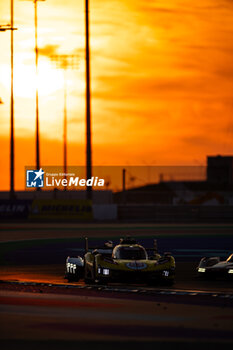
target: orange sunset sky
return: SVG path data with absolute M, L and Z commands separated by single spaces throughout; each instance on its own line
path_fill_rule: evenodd
M 90 0 L 91 62 L 93 157 L 93 165 L 206 165 L 206 155 L 226 155 L 233 154 L 233 0 L 136 0 Z M 68 165 L 85 165 L 85 54 L 84 0 L 47 0 L 38 3 L 38 39 L 40 51 L 39 62 L 39 97 L 42 165 L 62 165 L 63 159 L 62 147 L 63 95 L 63 73 L 50 60 L 51 54 L 74 54 L 79 56 L 79 67 L 68 72 Z M 35 165 L 35 101 L 34 6 L 32 1 L 15 0 L 15 25 L 18 29 L 14 34 L 15 61 L 14 80 L 15 114 L 15 190 L 24 189 L 24 166 Z M 10 104 L 10 31 L 0 33 L 0 97 L 3 102 L 0 106 L 0 159 L 1 175 L 0 190 L 9 190 L 9 161 L 10 143 L 9 136 Z M 0 0 L 0 24 L 10 23 L 10 0 Z

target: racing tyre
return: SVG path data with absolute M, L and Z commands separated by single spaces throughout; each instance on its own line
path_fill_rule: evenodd
M 175 281 L 173 280 L 165 280 L 167 281 L 163 281 L 162 284 L 165 286 L 173 286 Z
M 154 280 L 150 280 L 147 282 L 148 286 L 151 286 L 152 287 L 157 285 L 158 283 L 158 281 L 153 279 Z

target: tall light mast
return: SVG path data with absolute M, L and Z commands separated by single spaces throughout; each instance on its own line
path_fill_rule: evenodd
M 38 24 L 37 5 L 38 1 L 46 1 L 44 0 L 28 0 L 34 2 L 34 17 L 35 37 L 35 56 L 36 76 L 36 167 L 38 171 L 40 168 L 40 141 L 39 122 L 39 101 L 38 82 Z M 39 186 L 36 190 L 40 190 Z
M 10 30 L 11 32 L 11 94 L 10 113 L 10 198 L 13 199 L 15 198 L 14 177 L 14 37 L 13 32 L 18 28 L 14 28 L 14 0 L 11 0 L 11 23 L 7 25 L 0 25 L 0 31 L 5 31 Z
M 79 61 L 79 57 L 78 55 L 66 54 L 61 54 L 59 55 L 53 55 L 50 57 L 52 61 L 56 64 L 57 68 L 63 70 L 64 84 L 64 98 L 63 119 L 63 168 L 65 175 L 67 172 L 67 70 L 70 69 L 74 69 L 78 67 Z M 66 190 L 66 187 L 64 187 L 64 190 Z M 66 175 L 63 177 L 66 178 Z
M 86 175 L 87 179 L 91 178 L 92 174 L 92 152 L 91 145 L 92 147 L 91 138 L 91 102 L 90 81 L 90 57 L 89 36 L 89 0 L 85 0 L 85 18 L 86 40 L 86 93 Z M 87 190 L 87 199 L 92 199 L 92 187 L 88 186 L 86 190 Z

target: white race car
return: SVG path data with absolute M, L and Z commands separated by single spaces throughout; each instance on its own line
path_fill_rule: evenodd
M 200 262 L 197 268 L 198 276 L 206 278 L 222 278 L 233 279 L 233 254 L 231 254 L 228 258 L 228 259 L 224 261 L 220 261 L 220 257 L 203 257 Z

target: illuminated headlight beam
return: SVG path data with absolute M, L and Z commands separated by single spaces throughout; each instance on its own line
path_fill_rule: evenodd
M 67 270 L 67 272 L 70 273 L 75 273 L 76 268 L 77 268 L 76 264 L 68 263 L 66 264 Z
M 205 268 L 198 268 L 198 272 L 204 273 L 206 270 Z

